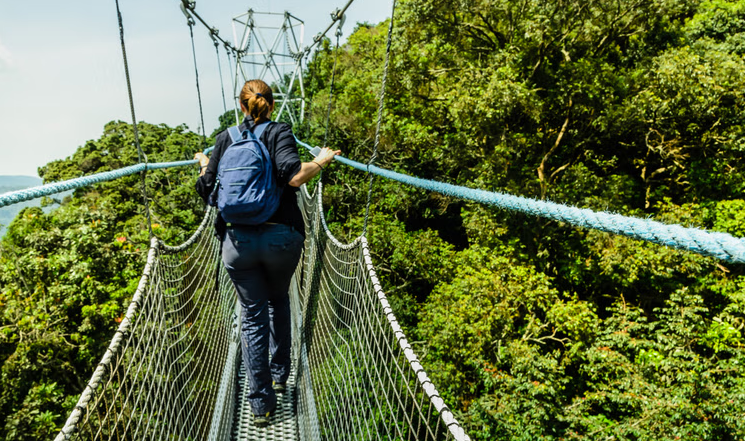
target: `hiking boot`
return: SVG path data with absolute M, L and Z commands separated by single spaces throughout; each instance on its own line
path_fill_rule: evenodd
M 264 415 L 254 415 L 254 420 L 253 422 L 255 427 L 264 427 L 268 426 L 271 420 L 271 417 L 273 412 L 266 412 L 266 414 Z
M 277 394 L 282 394 L 287 390 L 286 383 L 279 383 L 275 382 L 273 386 L 274 390 Z

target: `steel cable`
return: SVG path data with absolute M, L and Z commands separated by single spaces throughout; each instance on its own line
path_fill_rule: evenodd
M 197 59 L 196 55 L 193 28 L 195 23 L 194 20 L 189 13 L 185 12 L 187 18 L 187 22 L 190 31 L 191 43 L 193 58 L 195 73 L 197 96 L 198 94 L 198 103 L 200 115 L 201 126 L 202 132 L 203 144 L 205 148 L 207 147 L 206 136 L 206 130 L 204 121 L 203 110 L 200 87 L 198 67 Z
M 334 88 L 337 64 L 339 56 L 339 52 L 341 32 L 341 24 L 337 30 L 336 37 L 336 44 L 334 62 L 332 70 L 332 76 L 330 85 L 329 100 L 326 118 L 325 122 L 324 141 L 323 146 L 326 147 L 328 146 L 328 137 L 330 117 L 331 113 L 334 95 Z
M 147 165 L 148 160 L 141 147 L 139 140 L 139 136 L 137 122 L 135 112 L 131 82 L 126 51 L 123 24 L 123 20 L 119 5 L 119 1 L 115 0 L 123 60 L 130 107 L 133 124 L 134 138 L 136 149 L 137 149 L 139 162 Z M 149 237 L 153 238 L 151 215 L 149 205 L 149 201 L 146 184 L 147 166 L 141 173 L 141 184 L 146 215 Z
M 224 113 L 227 113 L 227 108 L 225 94 L 224 84 L 220 58 L 219 49 L 219 41 L 214 38 L 215 33 L 214 32 L 210 34 L 213 36 L 213 40 L 216 53 L 217 62 L 218 66 L 218 71 L 220 79 L 222 98 L 224 109 Z
M 371 156 L 368 162 L 368 169 L 369 183 L 362 236 L 366 236 L 369 220 L 370 208 L 372 199 L 373 181 L 374 175 L 369 171 L 369 167 L 373 165 L 377 157 L 380 138 L 380 131 L 384 106 L 384 101 L 386 89 L 386 84 L 389 66 L 389 62 L 391 49 L 395 10 L 396 6 L 396 0 L 393 0 L 387 37 L 385 59 L 383 70 L 383 74 L 379 99 L 379 103 L 377 111 L 377 118 L 375 136 L 373 148 Z

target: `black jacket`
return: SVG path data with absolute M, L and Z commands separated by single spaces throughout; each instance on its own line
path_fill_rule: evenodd
M 297 202 L 297 196 L 298 188 L 290 186 L 288 182 L 301 170 L 301 161 L 299 156 L 296 142 L 290 125 L 276 122 L 269 125 L 264 131 L 260 139 L 267 148 L 274 164 L 275 178 L 279 186 L 284 188 L 280 200 L 280 204 L 277 211 L 268 222 L 280 223 L 291 226 L 304 236 L 305 234 L 303 218 Z M 227 129 L 216 136 L 215 147 L 204 175 L 199 178 L 196 183 L 196 189 L 206 204 L 215 187 L 218 165 L 225 151 L 232 144 Z M 222 238 L 224 234 L 226 225 L 222 217 L 218 215 L 215 226 L 217 235 Z M 239 127 L 240 132 L 253 129 L 255 125 L 250 116 L 245 118 Z

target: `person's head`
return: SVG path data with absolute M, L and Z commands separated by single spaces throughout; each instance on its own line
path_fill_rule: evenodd
M 251 115 L 255 123 L 259 124 L 270 119 L 274 104 L 272 89 L 263 81 L 259 79 L 255 79 L 246 82 L 242 89 L 239 97 L 242 111 L 247 115 Z

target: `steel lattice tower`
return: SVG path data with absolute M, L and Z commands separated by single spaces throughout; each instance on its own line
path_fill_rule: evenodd
M 294 124 L 303 120 L 305 107 L 305 93 L 302 74 L 304 22 L 288 12 L 280 13 L 257 12 L 250 9 L 246 12 L 233 18 L 233 30 L 235 46 L 238 50 L 235 60 L 236 66 L 234 81 L 234 95 L 237 101 L 242 85 L 248 80 L 258 78 L 263 80 L 273 88 L 275 103 L 275 120 L 289 122 Z

